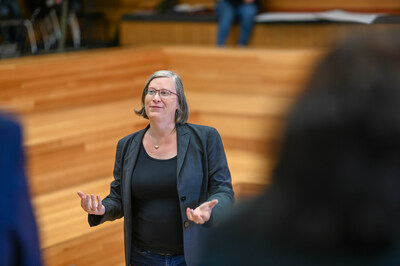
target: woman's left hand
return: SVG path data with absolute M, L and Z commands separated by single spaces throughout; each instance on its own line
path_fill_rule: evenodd
M 203 224 L 209 220 L 212 212 L 213 207 L 214 207 L 218 204 L 218 200 L 214 198 L 214 200 L 206 202 L 205 202 L 195 209 L 194 210 L 189 208 L 187 208 L 187 216 L 190 221 L 192 221 L 197 224 Z

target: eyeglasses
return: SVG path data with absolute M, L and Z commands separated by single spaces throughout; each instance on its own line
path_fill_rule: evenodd
M 144 90 L 146 95 L 154 96 L 158 93 L 161 98 L 167 98 L 171 96 L 171 94 L 173 94 L 177 96 L 177 94 L 173 92 L 166 89 L 162 89 L 158 90 L 153 88 L 148 88 Z

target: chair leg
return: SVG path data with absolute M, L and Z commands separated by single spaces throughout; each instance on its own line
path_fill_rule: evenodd
M 40 21 L 39 24 L 39 26 L 41 34 L 43 40 L 43 44 L 45 51 L 48 51 L 50 48 L 51 44 L 49 39 L 50 39 L 48 34 L 46 26 L 44 21 Z
M 49 12 L 49 16 L 52 23 L 53 31 L 54 29 L 54 34 L 57 40 L 60 40 L 61 38 L 61 29 L 58 17 L 55 9 L 53 9 Z
M 27 31 L 30 44 L 32 54 L 36 54 L 38 50 L 35 35 L 31 21 L 27 20 L 24 20 L 23 23 Z
M 57 41 L 56 34 L 55 36 L 55 31 L 53 27 L 53 24 L 49 15 L 46 15 L 44 18 L 45 25 L 48 35 L 49 44 L 49 48 L 50 48 L 56 45 Z
M 73 39 L 73 45 L 75 49 L 80 48 L 81 44 L 81 32 L 78 20 L 76 14 L 73 12 L 72 11 L 69 15 L 68 19 L 68 23 L 70 27 Z

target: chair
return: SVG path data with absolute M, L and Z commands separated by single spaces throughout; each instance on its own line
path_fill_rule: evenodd
M 33 28 L 32 22 L 28 19 L 23 19 L 22 16 L 21 10 L 17 1 L 13 0 L 0 0 L 0 26 L 2 38 L 2 44 L 0 45 L 2 48 L 0 52 L 2 57 L 8 57 L 17 56 L 23 52 L 26 36 L 27 35 L 30 45 L 30 50 L 32 54 L 36 54 L 38 50 L 37 45 L 35 34 Z M 24 28 L 27 34 L 24 33 Z

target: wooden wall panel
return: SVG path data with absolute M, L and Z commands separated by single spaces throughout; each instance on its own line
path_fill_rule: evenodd
M 170 68 L 178 72 L 183 78 L 191 112 L 189 120 L 196 123 L 212 125 L 218 129 L 223 139 L 226 149 L 234 183 L 266 183 L 271 170 L 274 164 L 285 115 L 289 107 L 300 92 L 316 62 L 324 50 L 302 49 L 296 50 L 274 49 L 267 50 L 249 49 L 233 49 L 173 47 L 167 47 L 165 51 Z
M 248 47 L 253 48 L 288 48 L 292 49 L 311 48 L 320 48 L 325 49 L 331 47 L 337 42 L 356 31 L 361 32 L 368 32 L 377 31 L 385 29 L 400 29 L 400 24 L 373 24 L 337 23 L 261 23 L 255 25 Z M 137 46 L 158 44 L 157 45 L 197 46 L 201 45 L 211 47 L 216 46 L 217 24 L 213 22 L 204 22 L 200 23 L 188 22 L 151 22 L 129 21 L 121 21 L 120 45 L 133 45 Z M 227 47 L 235 47 L 237 43 L 239 28 L 235 25 L 226 43 Z
M 66 265 L 102 265 L 106 266 L 111 265 L 124 265 L 123 238 L 123 224 L 122 220 L 112 222 L 108 222 L 98 227 L 90 228 L 87 223 L 87 217 L 79 207 L 79 199 L 76 194 L 77 189 L 86 192 L 94 191 L 104 197 L 108 194 L 110 178 L 108 177 L 91 182 L 84 180 L 77 186 L 50 193 L 34 198 L 34 205 L 36 208 L 37 221 L 40 229 L 41 237 L 41 243 L 45 265 L 57 266 Z
M 140 21 L 136 22 L 125 22 L 121 23 L 121 28 L 120 43 L 123 45 L 129 44 L 130 45 L 169 45 L 173 44 L 178 45 L 194 45 L 194 46 L 214 44 L 217 32 L 217 27 L 215 23 L 199 22 L 189 22 L 185 23 L 173 22 L 145 22 Z
M 221 92 L 231 95 L 241 95 L 244 93 L 250 93 L 250 97 L 260 95 L 258 94 L 271 95 L 292 96 L 297 94 L 308 78 L 310 73 L 321 54 L 325 50 L 315 49 L 266 49 L 214 48 L 169 47 L 164 49 L 167 57 L 167 64 L 172 68 L 180 73 L 184 79 L 187 88 L 194 91 Z
M 101 176 L 111 176 L 117 140 L 135 130 L 144 126 L 145 122 L 133 113 L 133 108 L 139 106 L 141 100 L 132 97 L 132 100 L 119 101 L 108 104 L 101 104 L 89 107 L 85 107 L 24 116 L 24 122 L 26 130 L 29 164 L 28 171 L 31 177 L 33 195 L 39 195 L 69 187 L 80 183 L 82 179 L 87 181 L 94 180 Z
M 129 50 L 111 50 L 104 50 L 56 55 L 36 56 L 24 58 L 21 65 L 21 59 L 8 60 L 0 62 L 0 104 L 19 113 L 29 113 L 47 110 L 76 107 L 89 104 L 119 100 L 134 96 L 138 96 L 137 92 L 144 84 L 143 80 L 156 68 L 161 68 L 165 66 L 161 51 L 156 50 L 148 51 L 139 49 L 135 51 Z

